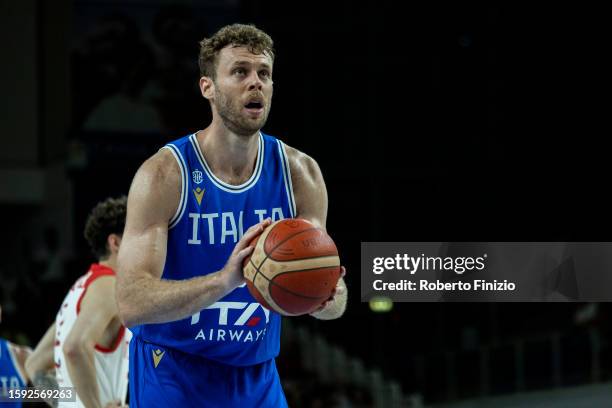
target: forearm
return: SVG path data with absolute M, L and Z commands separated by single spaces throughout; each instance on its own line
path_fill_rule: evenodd
M 234 289 L 223 277 L 220 271 L 205 276 L 186 280 L 175 281 L 145 277 L 127 282 L 118 282 L 117 290 L 119 313 L 127 327 L 149 323 L 161 323 L 183 319 L 211 305 Z
M 102 408 L 101 402 L 100 402 L 93 351 L 93 346 L 83 345 L 72 347 L 72 350 L 65 352 L 66 362 L 68 370 L 72 383 L 79 398 L 86 407 Z
M 343 279 L 340 279 L 338 283 L 339 283 L 339 287 L 332 301 L 324 308 L 316 312 L 311 313 L 311 316 L 321 320 L 331 320 L 336 319 L 342 316 L 346 310 L 347 300 L 348 297 L 347 292 L 346 285 Z
M 25 369 L 29 378 L 33 380 L 38 373 L 44 373 L 54 368 L 54 349 L 55 327 L 55 322 L 49 328 L 32 353 L 27 359 L 25 363 Z
M 39 354 L 32 353 L 34 354 L 26 360 L 25 369 L 27 374 L 29 378 L 33 380 L 39 373 L 45 373 L 53 368 L 53 356 L 52 351 L 51 353 Z

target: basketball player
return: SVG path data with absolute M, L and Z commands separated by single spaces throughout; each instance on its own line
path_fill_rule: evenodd
M 327 212 L 327 193 L 321 172 L 316 162 L 304 154 L 261 132 L 270 111 L 273 88 L 272 76 L 274 56 L 272 39 L 254 26 L 230 25 L 200 43 L 200 90 L 212 108 L 212 121 L 207 128 L 168 144 L 144 163 L 135 176 L 129 193 L 127 222 L 119 257 L 117 296 L 120 315 L 127 326 L 133 328 L 134 337 L 130 345 L 130 402 L 135 407 L 282 407 L 287 406 L 274 361 L 279 352 L 280 336 L 280 315 L 261 306 L 247 291 L 241 264 L 252 250 L 248 243 L 273 221 L 291 217 L 304 218 L 325 229 Z M 313 314 L 320 319 L 335 319 L 343 313 L 346 303 L 346 286 L 341 278 L 334 297 Z
M 91 265 L 89 271 L 78 279 L 68 292 L 57 314 L 55 321 L 47 331 L 26 363 L 26 369 L 32 378 L 41 378 L 42 382 L 36 385 L 45 388 L 48 384 L 43 380 L 50 369 L 55 368 L 58 387 L 74 387 L 77 395 L 77 402 L 60 402 L 58 407 L 117 407 L 124 403 L 127 391 L 128 371 L 128 346 L 131 334 L 120 322 L 115 300 L 115 274 L 118 252 L 125 223 L 126 209 L 126 197 L 116 199 L 110 198 L 96 205 L 87 219 L 84 234 L 98 262 Z
M 28 378 L 24 366 L 28 355 L 32 352 L 30 348 L 25 346 L 20 346 L 10 342 L 6 339 L 0 338 L 0 395 L 6 398 L 9 394 L 9 389 L 18 389 L 25 388 L 28 383 Z M 0 407 L 5 407 L 18 408 L 22 406 L 21 400 L 14 402 L 8 402 L 0 403 Z M 0 306 L 0 321 L 1 323 L 2 310 Z

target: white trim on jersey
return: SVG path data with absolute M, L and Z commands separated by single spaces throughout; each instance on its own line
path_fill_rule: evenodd
M 172 218 L 170 219 L 168 229 L 173 228 L 179 222 L 183 215 L 186 208 L 187 200 L 187 179 L 188 181 L 187 167 L 185 163 L 176 146 L 172 145 L 167 145 L 161 148 L 164 149 L 168 149 L 172 154 L 176 160 L 179 166 L 181 175 L 181 192 L 179 204 L 176 212 Z
M 190 137 L 190 140 L 201 165 L 215 186 L 224 191 L 231 193 L 241 193 L 247 190 L 257 183 L 258 180 L 262 171 L 265 151 L 265 144 L 263 140 L 263 136 L 260 132 L 257 162 L 255 170 L 249 179 L 244 183 L 240 185 L 232 185 L 224 182 L 216 177 L 208 165 L 201 150 L 195 134 Z
M 286 192 L 287 192 L 289 206 L 291 213 L 291 218 L 295 218 L 297 213 L 293 189 L 289 162 L 288 161 L 285 150 L 285 144 L 281 141 L 277 139 L 278 143 L 279 151 L 282 163 L 283 175 L 285 183 Z

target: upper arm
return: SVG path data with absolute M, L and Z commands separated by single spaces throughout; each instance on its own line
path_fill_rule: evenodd
M 286 146 L 286 151 L 290 167 L 291 176 L 297 212 L 296 216 L 313 222 L 316 226 L 325 230 L 326 226 L 328 203 L 328 198 L 325 184 L 322 173 L 316 161 L 309 156 L 293 148 Z
M 166 149 L 162 149 L 140 167 L 133 180 L 128 197 L 126 223 L 119 251 L 117 276 L 118 300 L 122 298 L 122 288 L 125 284 L 143 276 L 160 277 L 165 263 L 167 239 L 169 221 L 174 215 L 179 205 L 181 190 L 181 177 L 178 165 L 170 152 Z
M 115 290 L 115 276 L 101 276 L 93 281 L 88 287 L 82 300 L 77 318 L 66 340 L 66 347 L 86 345 L 92 347 L 103 337 L 105 331 L 112 319 L 117 317 L 118 313 L 116 304 L 114 300 Z

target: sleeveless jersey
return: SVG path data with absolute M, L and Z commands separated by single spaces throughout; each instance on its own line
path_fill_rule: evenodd
M 131 332 L 122 325 L 111 348 L 106 348 L 99 345 L 95 345 L 94 358 L 100 401 L 103 406 L 109 402 L 116 401 L 124 402 L 127 391 L 129 361 L 128 356 L 129 342 L 131 338 Z M 89 271 L 77 280 L 66 296 L 56 316 L 56 327 L 54 353 L 57 380 L 60 387 L 73 387 L 64 356 L 63 346 L 79 314 L 81 302 L 86 293 L 89 286 L 98 278 L 104 276 L 114 276 L 115 274 L 113 270 L 105 266 L 97 264 L 92 264 Z M 59 407 L 75 407 L 74 402 L 59 403 Z M 84 407 L 77 394 L 77 407 Z
M 181 197 L 177 212 L 169 222 L 167 254 L 162 279 L 183 280 L 212 273 L 223 268 L 237 242 L 249 227 L 269 217 L 274 221 L 281 219 L 295 217 L 295 208 L 288 162 L 282 142 L 273 137 L 260 133 L 256 164 L 252 175 L 245 183 L 236 186 L 225 183 L 214 175 L 206 161 L 194 134 L 184 137 L 165 146 L 177 160 L 182 176 Z M 146 342 L 199 356 L 225 364 L 237 366 L 255 365 L 278 356 L 280 345 L 280 315 L 263 307 L 251 296 L 245 283 L 209 307 L 185 319 L 161 324 L 146 324 L 133 328 L 134 335 Z
M 18 389 L 26 387 L 25 375 L 22 372 L 18 362 L 10 349 L 9 342 L 6 340 L 0 338 L 0 394 L 4 397 L 8 397 L 8 389 Z M 14 402 L 8 402 L 0 403 L 0 407 L 10 407 L 15 408 L 23 406 L 20 400 Z M 7 399 L 4 401 L 11 401 Z

